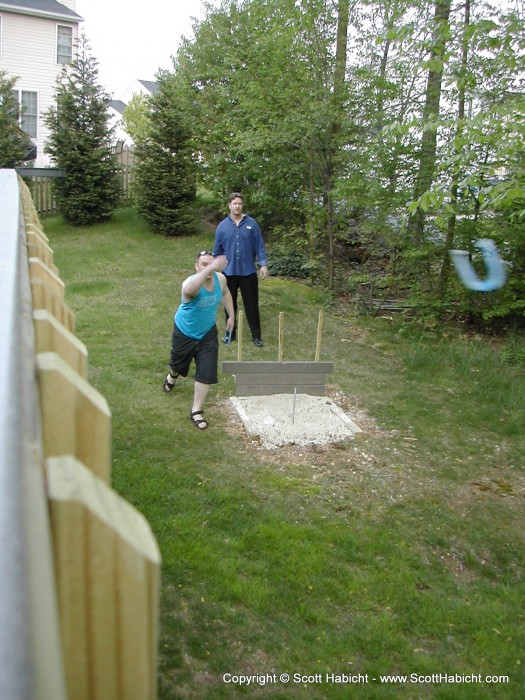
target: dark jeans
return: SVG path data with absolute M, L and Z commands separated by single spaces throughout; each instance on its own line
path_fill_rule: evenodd
M 261 338 L 261 326 L 259 309 L 258 286 L 258 278 L 257 273 L 245 276 L 227 276 L 227 285 L 232 296 L 236 322 L 235 327 L 232 333 L 232 339 L 236 337 L 237 319 L 237 303 L 238 291 L 240 290 L 244 307 L 244 311 L 251 333 L 253 339 Z

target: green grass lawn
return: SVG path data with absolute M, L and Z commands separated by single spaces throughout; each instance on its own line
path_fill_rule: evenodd
M 524 562 L 525 366 L 524 338 L 512 338 L 512 345 L 402 321 L 355 318 L 344 305 L 325 306 L 325 294 L 302 283 L 272 277 L 260 285 L 264 348 L 257 349 L 245 338 L 243 359 L 277 360 L 279 312 L 285 311 L 284 360 L 314 360 L 319 309 L 325 314 L 321 359 L 336 362 L 328 391 L 366 431 L 361 439 L 326 448 L 288 447 L 269 451 L 249 442 L 229 405 L 234 379 L 222 373 L 207 402 L 208 431 L 200 434 L 188 419 L 193 389 L 192 379 L 183 380 L 169 396 L 161 391 L 169 354 L 173 314 L 179 302 L 181 281 L 192 271 L 196 252 L 212 246 L 212 232 L 186 239 L 155 236 L 130 210 L 120 210 L 110 224 L 74 230 L 55 217 L 43 221 L 77 323 L 76 334 L 89 348 L 90 381 L 108 399 L 113 415 L 113 487 L 147 517 L 157 538 L 163 558 L 159 691 L 160 700 L 247 697 L 296 698 L 516 698 L 525 696 Z M 381 683 L 380 675 L 415 674 L 405 682 Z M 469 682 L 480 676 L 508 676 L 508 683 Z M 237 684 L 224 674 L 256 676 L 249 686 Z M 221 349 L 221 359 L 237 359 L 237 344 Z M 438 683 L 435 673 L 450 677 Z M 225 320 L 217 319 L 221 335 Z

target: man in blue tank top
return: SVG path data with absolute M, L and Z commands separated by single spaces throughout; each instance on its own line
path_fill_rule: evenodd
M 202 408 L 211 384 L 218 383 L 218 335 L 216 323 L 216 317 L 219 304 L 223 305 L 228 316 L 226 326 L 227 330 L 233 331 L 235 320 L 232 296 L 228 289 L 223 271 L 229 262 L 224 255 L 215 257 L 209 251 L 201 251 L 196 257 L 196 273 L 187 278 L 182 285 L 181 303 L 174 317 L 171 353 L 169 364 L 170 371 L 163 385 L 163 390 L 167 393 L 172 392 L 177 376 L 187 377 L 191 363 L 194 359 L 196 368 L 193 405 L 189 417 L 198 429 L 203 430 L 207 428 L 209 423 L 204 419 Z

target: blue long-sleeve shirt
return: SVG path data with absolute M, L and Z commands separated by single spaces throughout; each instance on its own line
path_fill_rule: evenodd
M 256 260 L 260 266 L 268 266 L 267 257 L 265 247 L 260 229 L 255 219 L 244 214 L 242 219 L 237 225 L 229 215 L 216 228 L 213 255 L 225 255 L 228 260 L 228 264 L 224 272 L 227 275 L 247 276 L 256 272 Z

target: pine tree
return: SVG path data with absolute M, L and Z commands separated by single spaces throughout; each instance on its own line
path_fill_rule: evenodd
M 178 236 L 191 233 L 194 229 L 194 211 L 193 207 L 196 197 L 196 166 L 193 154 L 191 129 L 189 120 L 182 109 L 174 76 L 168 73 L 161 73 L 158 77 L 158 92 L 149 99 L 148 127 L 137 140 L 135 153 L 136 161 L 134 176 L 134 196 L 138 211 L 155 230 L 164 235 Z
M 62 214 L 67 221 L 75 225 L 92 224 L 110 217 L 117 205 L 121 194 L 121 184 L 117 165 L 112 146 L 112 130 L 108 124 L 108 105 L 111 98 L 98 83 L 98 64 L 91 54 L 86 36 L 81 34 L 78 45 L 77 57 L 68 68 L 64 68 L 58 80 L 55 94 L 56 106 L 49 109 L 44 118 L 51 134 L 45 149 L 51 156 L 57 167 L 64 169 L 65 175 L 56 181 L 56 195 Z
M 22 164 L 30 146 L 30 138 L 19 128 L 19 104 L 14 89 L 16 78 L 10 78 L 4 71 L 0 71 L 0 168 L 14 168 Z

